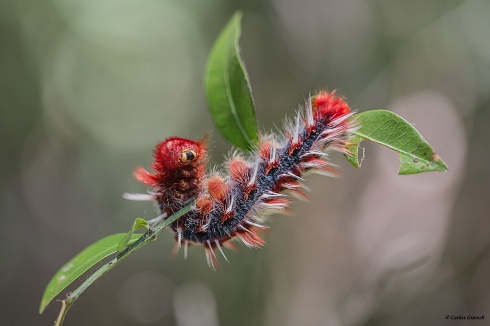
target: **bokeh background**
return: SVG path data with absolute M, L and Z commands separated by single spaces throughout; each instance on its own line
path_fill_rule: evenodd
M 219 164 L 230 148 L 214 128 L 208 112 L 202 82 L 206 57 L 217 34 L 236 10 L 244 10 L 241 47 L 251 79 L 260 127 L 266 131 L 278 126 L 286 115 L 291 115 L 310 93 L 325 87 L 338 90 L 357 111 L 382 108 L 392 110 L 412 122 L 449 165 L 449 172 L 397 177 L 398 155 L 380 147 L 362 143 L 366 150 L 363 168 L 355 170 L 338 154 L 331 159 L 342 167 L 342 178 L 309 177 L 311 202 L 295 202 L 292 216 L 271 216 L 264 249 L 251 250 L 240 244 L 237 252 L 227 252 L 230 264 L 221 259 L 218 272 L 208 269 L 202 248 L 191 248 L 188 259 L 170 256 L 174 238 L 169 231 L 125 261 L 85 292 L 68 314 L 65 325 L 484 325 L 490 321 L 490 195 L 489 148 L 490 102 L 490 2 L 486 0 L 425 0 L 403 1 L 381 0 L 301 0 L 206 0 L 130 0 L 0 0 L 0 325 L 52 325 L 60 305 L 54 301 L 41 316 L 37 311 L 44 287 L 59 267 L 86 246 L 109 234 L 127 231 L 135 217 L 152 218 L 158 214 L 151 203 L 123 201 L 122 192 L 145 192 L 145 188 L 131 176 L 136 165 L 148 166 L 154 144 L 173 134 L 194 139 L 212 131 L 211 165 Z M 446 320 L 446 316 L 484 315 L 485 322 Z

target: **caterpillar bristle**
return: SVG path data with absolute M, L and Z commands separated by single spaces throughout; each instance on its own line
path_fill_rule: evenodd
M 229 262 L 226 256 L 223 251 L 219 241 L 216 239 L 215 238 L 214 242 L 216 246 L 225 260 L 228 262 Z
M 251 231 L 239 224 L 238 228 L 244 232 L 237 232 L 237 236 L 246 246 L 250 248 L 255 249 L 262 247 L 265 243 L 265 242 Z
M 249 188 L 255 185 L 257 179 L 257 175 L 259 167 L 259 161 L 255 161 L 253 164 L 252 170 L 251 168 L 252 173 L 248 181 L 247 186 Z
M 244 222 L 250 225 L 251 226 L 252 226 L 262 229 L 269 229 L 269 226 L 263 225 L 253 222 L 248 219 L 244 219 Z
M 188 249 L 189 241 L 184 241 L 184 259 L 187 259 L 188 253 Z
M 142 201 L 153 201 L 157 199 L 157 197 L 153 194 L 145 193 L 147 194 L 135 193 L 124 193 L 123 196 L 123 198 L 127 200 Z
M 217 263 L 217 259 L 213 250 L 213 249 L 207 246 L 204 246 L 205 250 L 206 259 L 209 267 L 213 270 L 216 271 Z

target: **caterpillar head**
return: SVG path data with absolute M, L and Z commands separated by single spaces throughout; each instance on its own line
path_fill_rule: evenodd
M 154 153 L 154 161 L 152 165 L 157 172 L 164 174 L 187 167 L 196 167 L 203 163 L 206 159 L 206 137 L 196 141 L 178 137 L 171 137 L 158 144 L 155 148 Z
M 173 182 L 172 176 L 185 170 L 188 171 L 194 169 L 198 172 L 192 176 L 199 178 L 204 172 L 204 168 L 207 157 L 206 153 L 207 141 L 207 136 L 196 141 L 178 137 L 172 137 L 166 139 L 155 147 L 153 155 L 154 159 L 151 165 L 156 173 L 151 173 L 139 166 L 135 172 L 135 177 L 140 181 L 150 186 L 155 186 L 169 180 Z

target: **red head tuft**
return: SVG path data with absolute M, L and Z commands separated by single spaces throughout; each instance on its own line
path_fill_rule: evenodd
M 197 168 L 197 175 L 192 176 L 199 178 L 204 175 L 204 168 L 202 163 L 206 161 L 206 154 L 207 136 L 196 141 L 178 137 L 174 137 L 168 138 L 155 147 L 153 155 L 154 159 L 151 166 L 155 171 L 153 174 L 140 167 L 134 172 L 136 178 L 149 186 L 156 186 L 167 181 L 174 183 L 176 178 L 185 177 L 184 175 L 180 176 L 180 174 L 185 174 L 193 168 Z

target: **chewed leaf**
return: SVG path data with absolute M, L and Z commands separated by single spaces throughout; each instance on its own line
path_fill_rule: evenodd
M 448 169 L 445 163 L 433 150 L 429 144 L 411 124 L 399 116 L 392 112 L 384 110 L 371 110 L 359 114 L 353 117 L 359 125 L 359 129 L 355 132 L 353 136 L 349 141 L 350 144 L 347 149 L 353 154 L 346 156 L 347 160 L 356 167 L 359 167 L 358 150 L 358 146 L 361 141 L 365 139 L 385 146 L 400 153 L 400 164 L 399 175 L 413 174 L 432 171 L 445 171 Z
M 42 313 L 46 307 L 57 295 L 89 269 L 102 260 L 112 254 L 117 252 L 117 248 L 122 238 L 124 238 L 128 235 L 123 233 L 118 233 L 106 237 L 94 243 L 86 248 L 60 268 L 49 282 L 42 297 L 39 312 Z M 129 243 L 132 243 L 142 236 L 141 234 L 132 234 Z
M 258 134 L 254 106 L 249 79 L 243 63 L 239 53 L 240 24 L 242 15 L 238 12 L 231 19 L 222 31 L 215 43 L 208 59 L 205 84 L 209 107 L 214 123 L 227 140 L 237 147 L 248 150 L 252 148 L 258 141 Z
M 147 231 L 149 228 L 147 221 L 141 218 L 136 218 L 134 222 L 132 227 L 125 237 L 122 238 L 118 245 L 117 250 L 119 252 L 121 252 L 126 249 L 128 245 L 132 238 L 134 232 L 142 228 L 146 228 Z
M 350 154 L 348 155 L 344 155 L 348 162 L 350 162 L 354 167 L 359 168 L 360 164 L 358 156 L 358 147 L 363 138 L 357 135 L 353 135 L 349 140 L 347 148 L 346 148 Z

